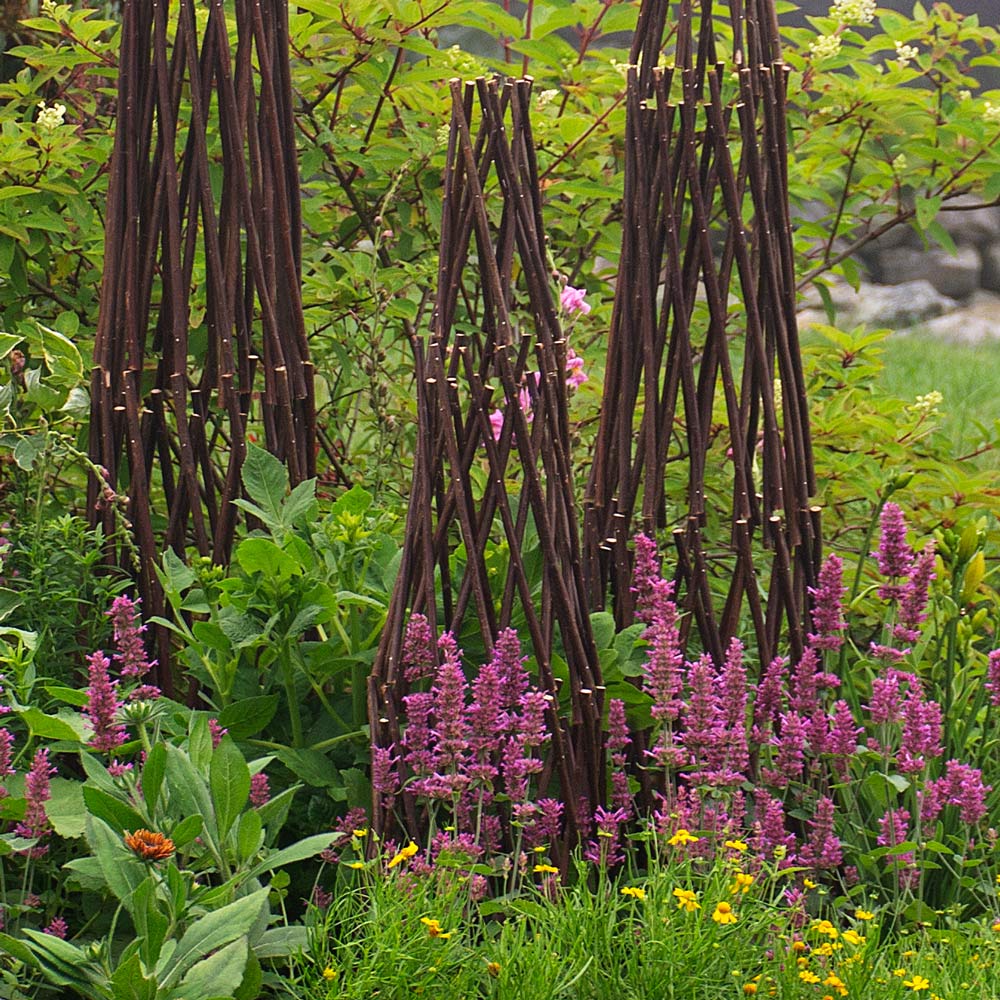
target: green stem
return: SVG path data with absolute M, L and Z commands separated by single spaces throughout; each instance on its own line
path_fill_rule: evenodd
M 295 672 L 287 642 L 282 645 L 280 654 L 284 687 L 288 704 L 288 709 L 292 733 L 292 747 L 301 747 L 303 743 L 303 728 L 300 708 L 298 701 L 295 684 Z

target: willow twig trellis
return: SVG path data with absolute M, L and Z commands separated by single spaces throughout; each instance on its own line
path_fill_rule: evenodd
M 196 3 L 182 0 L 172 13 L 169 1 L 126 0 L 123 11 L 117 123 L 109 183 L 104 274 L 92 373 L 91 458 L 105 469 L 112 490 L 128 498 L 128 516 L 140 556 L 138 583 L 146 614 L 163 615 L 163 600 L 154 571 L 161 541 L 180 554 L 190 545 L 216 562 L 226 562 L 232 545 L 249 420 L 259 422 L 267 447 L 287 464 L 293 484 L 315 474 L 314 383 L 300 300 L 300 240 L 299 185 L 289 71 L 287 5 L 283 0 L 211 0 L 200 39 Z M 159 684 L 169 689 L 169 646 L 161 632 Z M 101 507 L 97 480 L 90 487 L 90 509 Z M 236 42 L 232 48 L 226 18 L 235 16 Z M 193 304 L 204 303 L 204 318 L 195 317 Z M 100 516 L 110 528 L 112 513 L 107 510 Z
M 562 788 L 574 788 L 592 806 L 602 800 L 601 733 L 602 687 L 583 588 L 566 403 L 567 346 L 560 327 L 551 272 L 546 256 L 539 189 L 529 118 L 530 82 L 480 82 L 464 87 L 452 82 L 453 108 L 445 177 L 438 290 L 429 336 L 416 349 L 417 412 L 420 430 L 402 560 L 383 638 L 370 680 L 369 703 L 373 742 L 384 747 L 400 741 L 399 710 L 406 687 L 401 668 L 402 635 L 409 612 L 422 612 L 434 626 L 460 635 L 465 618 L 474 615 L 484 649 L 489 652 L 500 630 L 522 615 L 538 667 L 540 687 L 551 695 L 552 769 Z M 497 608 L 491 587 L 486 551 L 502 537 L 509 551 Z M 559 683 L 553 668 L 553 645 L 558 639 L 565 659 L 569 692 L 569 720 L 559 718 Z M 538 592 L 524 558 L 528 536 L 536 537 L 541 556 L 541 580 Z M 565 802 L 569 830 L 576 830 L 576 802 Z M 495 406 L 503 412 L 502 428 L 497 435 L 490 417 Z M 414 802 L 404 791 L 404 804 L 413 822 Z M 376 829 L 388 821 L 377 801 Z M 487 205 L 486 186 L 494 178 L 498 186 Z M 475 100 L 480 108 L 478 132 L 472 127 Z M 461 564 L 454 558 L 460 545 L 465 553 Z
M 723 61 L 712 4 L 645 0 L 641 8 L 628 77 L 621 260 L 610 334 L 600 426 L 584 507 L 584 566 L 591 606 L 601 607 L 610 588 L 618 626 L 632 622 L 628 544 L 636 529 L 652 533 L 671 525 L 676 552 L 677 589 L 705 648 L 719 664 L 747 604 L 761 662 L 769 661 L 786 630 L 793 658 L 801 654 L 804 617 L 820 554 L 818 509 L 809 500 L 815 491 L 806 396 L 797 336 L 793 250 L 789 223 L 785 99 L 788 70 L 781 60 L 774 0 L 729 0 L 730 62 Z M 706 538 L 706 470 L 721 455 L 720 432 L 731 463 L 730 538 Z M 681 459 L 686 465 L 686 491 L 669 512 L 664 482 L 669 465 Z M 755 537 L 773 552 L 765 601 L 753 552 Z M 714 598 L 709 560 L 720 557 L 729 579 L 721 609 Z M 658 69 L 665 33 L 670 40 L 670 66 Z M 720 426 L 715 406 L 720 389 L 726 423 Z

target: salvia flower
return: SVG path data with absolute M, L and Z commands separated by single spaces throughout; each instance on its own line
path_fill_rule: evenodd
M 442 654 L 442 661 L 437 670 L 433 686 L 435 725 L 434 734 L 440 767 L 450 771 L 457 770 L 469 745 L 469 727 L 466 715 L 466 682 L 461 663 L 461 653 L 451 633 L 446 631 L 437 642 Z
M 651 613 L 655 610 L 654 599 L 654 587 L 660 579 L 660 563 L 655 540 L 642 532 L 635 536 L 635 558 L 632 591 L 636 598 L 635 615 L 636 619 L 648 623 L 651 619 Z
M 228 729 L 221 726 L 217 718 L 210 718 L 208 722 L 209 730 L 213 749 L 218 748 L 223 737 L 228 733 Z
M 990 700 L 993 707 L 1000 707 L 1000 649 L 990 651 L 988 658 L 988 662 L 985 687 L 990 695 Z
M 846 589 L 843 583 L 843 564 L 839 557 L 833 554 L 825 561 L 818 576 L 816 588 L 810 588 L 809 592 L 813 599 L 813 606 L 811 614 L 814 633 L 808 633 L 808 640 L 814 649 L 837 651 L 843 646 L 843 632 L 847 627 L 843 614 L 843 602 Z
M 15 828 L 15 834 L 26 839 L 40 841 L 50 833 L 51 829 L 44 803 L 51 798 L 50 778 L 55 774 L 55 767 L 49 762 L 49 750 L 43 747 L 36 752 L 31 766 L 25 778 L 24 792 L 26 803 L 24 818 Z M 48 849 L 45 845 L 37 844 L 27 852 L 31 857 L 38 857 L 44 855 Z
M 266 804 L 270 799 L 269 777 L 262 771 L 252 775 L 251 779 L 249 797 L 250 804 L 255 808 L 259 808 Z
M 879 548 L 876 553 L 879 571 L 886 579 L 898 581 L 906 579 L 909 575 L 914 559 L 913 551 L 906 541 L 906 524 L 901 507 L 889 501 L 883 508 L 880 518 L 881 532 Z M 898 583 L 889 583 L 879 588 L 879 596 L 888 601 L 900 599 L 905 592 L 905 587 Z
M 807 867 L 819 869 L 834 869 L 842 862 L 842 850 L 840 842 L 834 833 L 834 803 L 829 797 L 821 796 L 815 806 L 814 818 L 809 823 L 811 830 L 809 839 L 799 853 L 799 862 Z
M 406 681 L 411 683 L 433 675 L 436 664 L 433 633 L 426 616 L 416 611 L 410 616 L 405 631 L 401 655 L 401 663 Z
M 7 793 L 3 785 L 3 779 L 15 773 L 13 766 L 13 754 L 14 736 L 5 728 L 0 728 L 0 798 L 6 797 Z
M 114 639 L 117 649 L 116 658 L 118 662 L 121 676 L 141 680 L 156 663 L 148 659 L 144 646 L 143 637 L 146 627 L 140 623 L 138 604 L 126 595 L 119 595 L 113 602 L 110 609 L 107 613 L 112 622 Z M 142 699 L 149 700 L 150 696 L 147 692 Z M 152 687 L 146 684 L 147 689 Z
M 43 929 L 43 933 L 65 940 L 68 932 L 68 925 L 64 918 L 60 917 L 56 917 Z
M 112 752 L 126 740 L 126 728 L 118 721 L 118 714 L 121 706 L 116 693 L 116 684 L 111 681 L 109 675 L 110 661 L 101 650 L 87 656 L 89 676 L 89 683 L 84 711 L 94 731 L 88 745 L 102 752 Z
M 935 577 L 935 550 L 933 542 L 926 545 L 917 558 L 908 582 L 904 585 L 899 606 L 899 619 L 893 630 L 894 638 L 911 644 L 919 639 L 921 623 L 925 622 L 930 583 Z

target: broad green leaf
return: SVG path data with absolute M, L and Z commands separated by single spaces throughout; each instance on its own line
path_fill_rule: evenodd
M 259 813 L 255 810 L 247 810 L 240 818 L 236 836 L 237 852 L 240 862 L 245 864 L 255 857 L 262 843 L 262 821 Z
M 135 889 L 144 881 L 148 874 L 146 866 L 140 862 L 125 848 L 121 837 L 106 823 L 98 817 L 88 815 L 86 822 L 87 839 L 100 864 L 106 882 L 112 893 L 128 908 Z
M 261 731 L 273 719 L 279 703 L 279 696 L 275 694 L 244 699 L 225 707 L 218 717 L 219 725 L 227 729 L 234 740 L 243 740 Z
M 297 843 L 272 853 L 265 858 L 248 873 L 247 878 L 255 878 L 264 873 L 274 870 L 283 866 L 314 857 L 329 846 L 331 841 L 331 834 L 319 834 L 305 838 Z
M 172 995 L 179 1000 L 200 1000 L 206 998 L 225 1000 L 233 996 L 243 979 L 249 953 L 248 942 L 244 935 L 192 966 Z
M 166 784 L 172 802 L 179 814 L 186 817 L 201 816 L 203 823 L 203 837 L 212 851 L 219 853 L 219 838 L 212 800 L 206 781 L 196 769 L 187 754 L 178 748 L 165 743 L 167 753 Z
M 614 616 L 607 611 L 593 612 L 590 616 L 590 623 L 596 649 L 603 650 L 611 647 L 615 634 L 615 625 Z
M 308 933 L 307 928 L 301 925 L 273 927 L 265 931 L 254 945 L 254 952 L 260 959 L 286 957 L 305 950 L 308 944 Z
M 251 928 L 266 909 L 269 889 L 263 888 L 248 896 L 241 898 L 206 915 L 198 920 L 187 929 L 172 956 L 157 967 L 158 977 L 162 986 L 173 987 L 193 965 L 211 953 L 248 934 Z
M 29 708 L 18 713 L 21 719 L 28 727 L 32 736 L 45 739 L 76 742 L 82 742 L 83 732 L 83 724 L 78 714 L 73 713 L 74 719 L 78 721 L 78 726 L 72 725 L 68 719 L 64 717 L 47 715 L 36 708 Z
M 157 986 L 155 979 L 144 976 L 141 961 L 138 954 L 134 954 L 124 963 L 119 964 L 111 978 L 110 985 L 114 1000 L 156 1000 Z
M 210 786 L 214 805 L 220 840 L 224 840 L 233 824 L 246 804 L 250 788 L 250 773 L 243 756 L 229 735 L 225 735 L 212 755 L 210 766 Z
M 0 332 L 0 360 L 6 357 L 16 346 L 22 342 L 24 338 L 18 335 L 11 334 Z
M 144 801 L 151 815 L 155 814 L 156 807 L 166 770 L 166 752 L 162 743 L 157 743 L 151 749 L 143 766 L 141 781 Z
M 248 448 L 242 471 L 243 484 L 249 498 L 266 513 L 269 527 L 277 527 L 281 525 L 281 507 L 288 489 L 288 474 L 283 464 L 274 456 L 258 446 L 251 444 Z
M 128 804 L 117 797 L 100 788 L 88 784 L 83 786 L 82 797 L 88 813 L 104 822 L 119 835 L 148 827 L 148 821 Z
M 337 499 L 330 510 L 330 518 L 335 521 L 339 519 L 345 514 L 355 517 L 359 517 L 368 511 L 373 501 L 373 495 L 359 485 L 355 485 Z
M 153 968 L 159 959 L 163 943 L 170 924 L 168 916 L 160 911 L 156 880 L 149 876 L 135 890 L 130 901 L 129 910 L 138 935 L 139 949 L 146 968 Z
M 258 537 L 251 537 L 240 543 L 236 550 L 235 556 L 243 570 L 249 574 L 261 572 L 268 577 L 283 579 L 302 573 L 303 567 L 286 551 L 269 539 Z
M 46 813 L 56 833 L 63 838 L 78 838 L 83 836 L 85 829 L 85 813 L 83 795 L 83 785 L 78 781 L 56 777 L 51 780 L 50 787 L 51 798 L 45 804 Z
M 201 815 L 196 814 L 187 816 L 176 825 L 171 832 L 171 838 L 178 850 L 184 848 L 198 837 L 203 827 L 203 821 Z

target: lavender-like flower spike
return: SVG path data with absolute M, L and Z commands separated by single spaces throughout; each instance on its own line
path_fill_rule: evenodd
M 906 524 L 901 508 L 895 504 L 890 502 L 885 504 L 880 517 L 881 531 L 880 543 L 876 554 L 879 570 L 883 577 L 892 580 L 901 580 L 908 577 L 914 560 L 914 553 L 906 541 Z M 900 584 L 886 584 L 879 588 L 879 596 L 888 601 L 901 599 L 906 589 Z
M 899 620 L 893 631 L 894 638 L 907 642 L 916 642 L 920 635 L 920 626 L 925 620 L 927 616 L 925 611 L 928 600 L 930 583 L 935 577 L 935 552 L 934 543 L 930 542 L 922 550 L 915 563 L 908 583 L 904 586 L 899 607 Z
M 139 615 L 138 602 L 134 602 L 125 594 L 116 598 L 107 614 L 112 620 L 114 638 L 117 648 L 115 659 L 120 663 L 120 673 L 122 677 L 130 677 L 140 680 L 156 665 L 156 660 L 150 661 L 147 656 L 143 640 L 143 634 L 146 630 L 146 626 L 141 624 Z M 130 700 L 154 700 L 160 696 L 160 690 L 151 684 L 142 684 L 130 693 Z
M 962 763 L 956 760 L 950 760 L 947 765 L 945 777 L 939 781 L 947 798 L 947 803 L 958 807 L 961 820 L 968 824 L 977 824 L 987 813 L 985 798 L 991 787 L 983 783 L 981 770 Z
M 116 694 L 116 684 L 111 682 L 109 675 L 110 661 L 101 650 L 87 656 L 89 672 L 88 701 L 83 711 L 89 719 L 94 732 L 88 745 L 102 752 L 111 752 L 126 740 L 126 727 L 117 720 L 121 705 Z
M 820 869 L 835 869 L 842 861 L 842 848 L 839 840 L 834 834 L 834 802 L 824 795 L 818 801 L 815 808 L 814 819 L 809 822 L 811 834 L 808 842 L 799 853 L 799 863 L 811 868 Z
M 465 695 L 467 686 L 461 663 L 461 653 L 452 634 L 448 632 L 441 636 L 438 645 L 443 655 L 442 663 L 438 668 L 432 688 L 436 726 L 434 731 L 439 759 L 439 766 L 455 773 L 460 767 L 469 748 L 469 729 L 466 713 Z
M 6 728 L 1 728 L 0 733 L 0 799 L 6 797 L 8 793 L 2 783 L 4 778 L 15 773 L 12 765 L 14 737 Z
M 1000 707 L 1000 648 L 990 652 L 988 656 L 987 677 L 985 688 L 989 693 L 992 706 L 996 707 Z
M 640 532 L 635 538 L 635 560 L 632 592 L 636 595 L 635 617 L 637 621 L 650 622 L 655 609 L 653 593 L 655 584 L 660 580 L 660 563 L 655 540 Z
M 611 699 L 609 703 L 609 713 L 607 747 L 610 753 L 611 765 L 612 802 L 614 808 L 624 810 L 631 818 L 632 799 L 629 787 L 628 775 L 625 770 L 627 756 L 626 752 L 631 740 L 629 734 L 624 702 L 620 699 Z
M 652 698 L 651 714 L 655 720 L 669 722 L 677 719 L 683 706 L 680 696 L 683 685 L 682 673 L 683 657 L 680 646 L 680 634 L 677 625 L 677 608 L 672 599 L 672 584 L 657 579 L 652 585 L 650 622 L 642 637 L 649 643 L 648 657 L 643 669 L 644 677 L 644 689 Z
M 847 628 L 843 613 L 843 602 L 846 589 L 843 583 L 843 563 L 837 555 L 831 554 L 824 563 L 818 576 L 816 588 L 810 588 L 809 592 L 813 598 L 812 621 L 815 633 L 808 633 L 808 640 L 814 649 L 837 651 L 842 647 L 844 639 L 841 633 Z
M 426 616 L 420 613 L 413 613 L 410 617 L 405 630 L 401 655 L 401 663 L 406 681 L 411 683 L 433 675 L 436 664 L 433 633 Z
M 260 808 L 268 802 L 271 796 L 268 776 L 262 771 L 252 775 L 250 784 L 249 801 L 252 807 L 256 808 Z
M 56 769 L 49 763 L 49 749 L 43 748 L 36 752 L 32 765 L 25 778 L 25 792 L 26 807 L 23 821 L 15 827 L 15 834 L 26 839 L 42 840 L 51 830 L 44 803 L 51 798 L 50 780 Z M 33 857 L 40 857 L 47 852 L 48 846 L 37 844 L 28 853 Z

